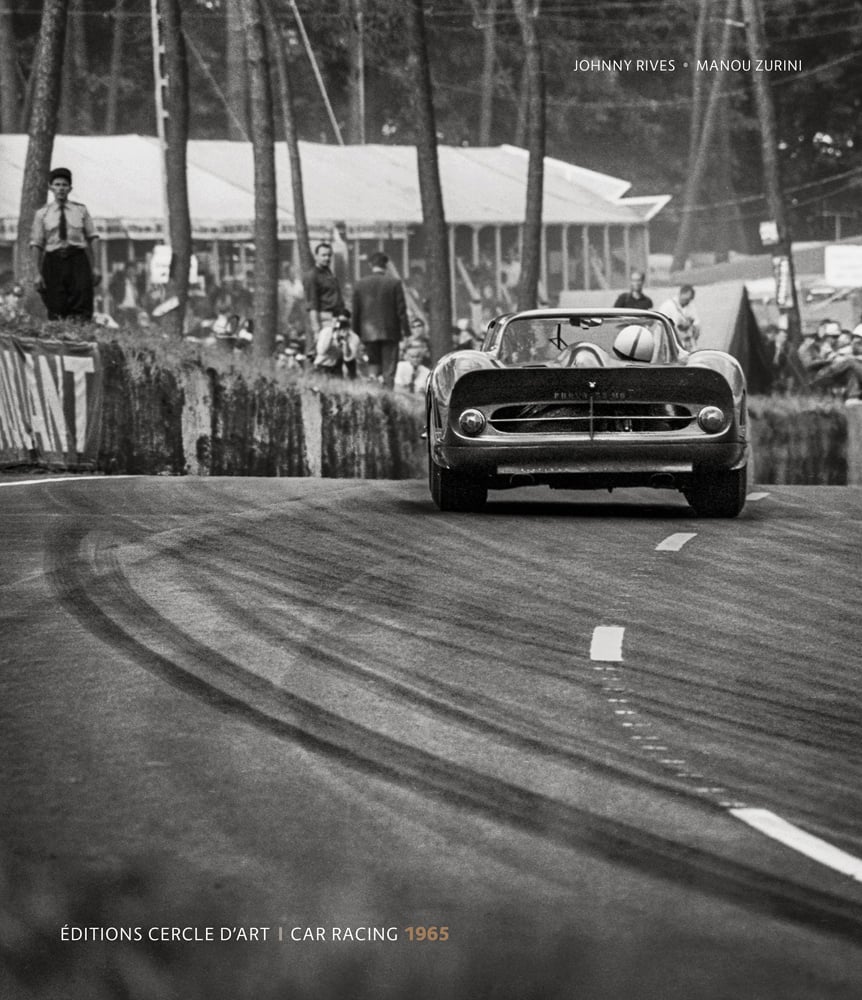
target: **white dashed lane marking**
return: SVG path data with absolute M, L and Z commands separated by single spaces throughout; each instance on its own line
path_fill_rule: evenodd
M 746 495 L 746 500 L 750 502 L 755 502 L 764 499 L 770 495 L 768 492 L 753 492 Z
M 761 833 L 810 858 L 858 881 L 862 881 L 862 861 L 816 836 L 807 833 L 768 810 L 753 808 L 737 808 L 729 810 L 732 815 Z
M 624 634 L 624 627 L 597 626 L 593 631 L 590 655 L 591 660 L 606 662 L 622 662 L 622 645 Z
M 49 483 L 58 483 L 88 481 L 96 480 L 106 482 L 114 480 L 129 478 L 136 478 L 131 475 L 113 475 L 111 476 L 75 476 L 42 478 L 4 483 L 0 483 L 0 488 L 6 488 L 37 485 Z
M 768 810 L 749 806 L 733 799 L 727 788 L 709 776 L 689 768 L 687 760 L 652 731 L 654 725 L 648 720 L 634 721 L 640 717 L 624 681 L 624 668 L 616 665 L 622 663 L 622 647 L 625 629 L 617 626 L 596 626 L 593 631 L 590 652 L 591 660 L 609 664 L 593 668 L 601 674 L 601 682 L 607 703 L 618 724 L 628 731 L 628 738 L 644 755 L 657 762 L 687 784 L 698 795 L 713 801 L 716 806 L 758 832 L 815 861 L 862 883 L 862 861 L 816 836 L 809 834 Z M 665 540 L 669 543 L 672 538 L 687 540 L 694 535 L 680 535 Z
M 667 537 L 656 546 L 656 551 L 678 551 L 689 541 L 697 536 L 697 533 L 676 533 Z

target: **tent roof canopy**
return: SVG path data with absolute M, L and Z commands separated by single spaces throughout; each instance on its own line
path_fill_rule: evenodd
M 415 146 L 380 145 L 341 146 L 300 142 L 306 212 L 311 227 L 343 222 L 358 227 L 422 224 Z M 115 136 L 56 136 L 52 162 L 68 166 L 73 172 L 74 196 L 87 204 L 101 230 L 126 230 L 131 236 L 155 232 L 164 215 L 159 145 L 155 138 L 135 135 Z M 438 147 L 446 219 L 449 224 L 518 225 L 523 221 L 528 160 L 527 150 L 505 145 L 498 147 Z M 247 236 L 254 219 L 253 153 L 251 143 L 216 140 L 191 140 L 187 150 L 190 208 L 195 234 Z M 546 224 L 639 225 L 648 221 L 669 201 L 669 196 L 624 198 L 629 182 L 545 157 L 543 220 Z M 27 135 L 0 135 L 0 224 L 6 236 L 16 224 L 28 141 Z M 285 143 L 276 143 L 278 214 L 281 228 L 293 227 L 290 170 Z

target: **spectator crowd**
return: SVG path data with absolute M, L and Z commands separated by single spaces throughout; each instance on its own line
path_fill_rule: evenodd
M 311 370 L 337 378 L 370 380 L 404 393 L 423 392 L 430 373 L 431 351 L 426 323 L 427 293 L 424 269 L 415 263 L 403 284 L 382 250 L 369 255 L 370 273 L 343 289 L 333 267 L 333 245 L 323 240 L 314 249 L 314 265 L 300 277 L 292 264 L 283 264 L 277 291 L 276 362 L 286 371 Z M 48 177 L 52 199 L 36 212 L 30 237 L 35 277 L 33 289 L 42 299 L 50 319 L 92 320 L 107 327 L 145 328 L 158 323 L 180 304 L 167 290 L 167 267 L 162 280 L 152 281 L 147 262 L 131 261 L 116 268 L 105 283 L 96 269 L 93 246 L 99 239 L 85 205 L 71 199 L 72 175 L 66 167 L 54 167 Z M 823 319 L 816 328 L 805 332 L 797 349 L 790 349 L 786 331 L 770 325 L 764 332 L 775 388 L 786 390 L 799 383 L 844 398 L 862 398 L 862 321 L 852 330 L 831 319 Z M 192 279 L 184 329 L 186 339 L 239 354 L 253 344 L 253 271 L 218 284 L 207 270 Z M 512 293 L 520 278 L 520 262 L 516 246 L 507 251 L 500 275 L 495 275 L 493 261 L 485 254 L 470 268 L 458 260 L 462 281 L 457 285 L 458 305 L 472 317 L 459 319 L 452 333 L 452 350 L 477 348 L 481 340 L 475 328 L 491 316 L 514 307 Z M 656 307 L 673 321 L 686 351 L 697 350 L 701 328 L 692 285 L 683 285 L 677 294 Z M 13 321 L 26 316 L 26 294 L 23 286 L 10 280 L 0 287 L 0 320 Z M 632 271 L 629 289 L 618 296 L 613 305 L 622 308 L 652 309 L 653 301 L 644 291 L 644 272 Z M 495 300 L 501 291 L 505 304 Z

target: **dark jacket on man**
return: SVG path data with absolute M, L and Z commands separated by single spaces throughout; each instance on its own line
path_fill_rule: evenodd
M 381 341 L 397 341 L 410 336 L 410 328 L 403 286 L 397 278 L 376 269 L 371 274 L 359 280 L 354 287 L 352 313 L 352 327 L 366 343 Z

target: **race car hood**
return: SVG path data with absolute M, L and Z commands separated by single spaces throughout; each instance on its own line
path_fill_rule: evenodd
M 452 410 L 503 402 L 559 402 L 588 400 L 614 402 L 645 402 L 714 405 L 730 411 L 734 404 L 734 394 L 723 374 L 705 367 L 652 367 L 640 365 L 620 365 L 603 368 L 486 368 L 464 372 L 453 386 L 450 402 Z

